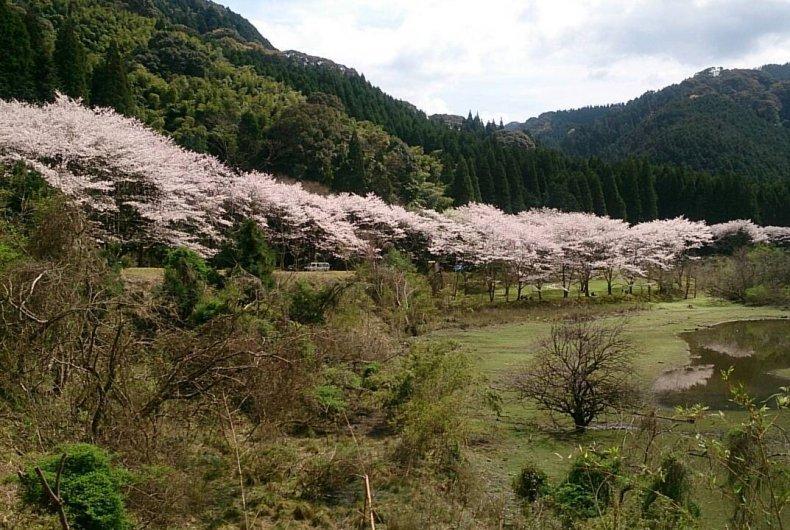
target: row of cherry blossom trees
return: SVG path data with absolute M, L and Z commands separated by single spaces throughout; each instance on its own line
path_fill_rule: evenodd
M 760 227 L 744 220 L 710 226 L 681 217 L 630 225 L 623 221 L 586 213 L 568 213 L 543 208 L 512 215 L 485 204 L 471 204 L 440 213 L 432 210 L 411 211 L 385 202 L 374 195 L 323 195 L 306 191 L 301 185 L 281 182 L 266 174 L 237 172 L 212 157 L 187 151 L 138 122 L 107 109 L 91 109 L 61 95 L 54 102 L 41 106 L 0 100 L 0 161 L 22 161 L 40 172 L 50 184 L 84 206 L 100 228 L 104 239 L 139 245 L 183 245 L 209 255 L 233 223 L 244 218 L 254 219 L 268 234 L 271 244 L 291 260 L 324 256 L 348 262 L 395 246 L 422 260 L 432 259 L 456 270 L 484 270 L 491 298 L 497 285 L 516 286 L 520 298 L 523 285 L 532 285 L 540 296 L 544 286 L 555 282 L 568 294 L 572 282 L 578 283 L 581 292 L 590 295 L 589 282 L 592 277 L 605 278 L 610 295 L 615 277 L 623 277 L 631 287 L 638 277 L 664 278 L 670 272 L 682 281 L 685 269 L 695 253 L 736 236 L 754 242 L 790 243 L 790 228 Z

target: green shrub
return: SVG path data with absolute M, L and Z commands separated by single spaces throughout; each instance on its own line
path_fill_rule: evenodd
M 683 502 L 691 490 L 688 468 L 673 456 L 668 456 L 662 462 L 659 470 L 659 474 L 655 477 L 646 493 L 643 506 L 646 508 L 650 506 L 659 495 L 667 498 L 679 503 Z
M 522 468 L 513 481 L 513 489 L 517 496 L 530 502 L 533 502 L 548 492 L 547 474 L 532 463 L 528 461 Z
M 319 289 L 315 289 L 306 282 L 299 281 L 290 295 L 289 315 L 291 319 L 302 324 L 320 324 L 324 323 L 327 310 L 335 306 L 343 287 L 336 285 L 327 285 Z
M 387 386 L 386 404 L 395 414 L 395 423 L 401 434 L 401 439 L 396 454 L 397 459 L 406 465 L 413 465 L 426 460 L 446 470 L 450 470 L 459 462 L 466 431 L 465 402 L 474 391 L 475 380 L 470 359 L 451 343 L 433 342 L 414 346 L 400 371 Z
M 755 306 L 764 305 L 780 305 L 790 303 L 790 286 L 781 286 L 777 285 L 773 287 L 765 284 L 760 284 L 745 290 L 744 300 L 746 304 Z
M 181 317 L 185 319 L 190 316 L 205 290 L 211 273 L 210 269 L 202 258 L 194 252 L 185 248 L 177 248 L 168 252 L 164 261 L 164 278 L 162 286 L 162 292 L 176 303 Z
M 586 488 L 580 485 L 568 482 L 563 482 L 556 487 L 552 493 L 555 508 L 560 516 L 567 520 L 584 519 L 595 517 L 601 514 L 600 504 L 592 493 Z
M 228 313 L 229 309 L 228 304 L 224 301 L 214 297 L 210 297 L 201 300 L 196 304 L 190 316 L 190 321 L 195 325 L 199 325 L 205 323 L 219 315 Z
M 18 162 L 11 169 L 0 165 L 0 208 L 6 218 L 18 221 L 25 225 L 29 225 L 33 221 L 32 214 L 35 210 L 38 202 L 54 194 L 54 190 L 48 184 L 41 174 L 26 167 L 24 163 Z
M 273 286 L 273 274 L 275 263 L 275 255 L 268 245 L 265 235 L 255 221 L 246 218 L 237 228 L 212 261 L 214 266 L 222 268 L 240 268 L 261 280 L 265 286 L 269 287 Z
M 334 385 L 320 385 L 314 388 L 313 396 L 324 414 L 331 416 L 343 412 L 347 409 L 348 404 L 344 398 L 344 393 L 342 389 Z
M 2 241 L 0 241 L 0 269 L 2 269 L 9 264 L 22 258 L 23 254 L 20 252 L 12 245 Z M 2 230 L 1 226 L 0 230 Z
M 60 485 L 67 517 L 73 529 L 96 530 L 114 530 L 130 528 L 131 524 L 125 510 L 124 499 L 121 488 L 129 479 L 128 472 L 112 465 L 109 455 L 99 447 L 89 444 L 74 444 L 62 447 L 62 453 L 66 455 Z M 37 465 L 41 469 L 50 486 L 54 487 L 56 477 L 61 461 L 61 455 L 46 456 L 27 469 L 21 480 L 23 501 L 45 510 L 55 511 L 34 469 Z
M 694 515 L 698 515 L 699 509 L 690 499 L 692 488 L 689 469 L 683 463 L 671 454 L 663 459 L 659 472 L 645 492 L 643 502 L 643 512 L 650 518 L 680 518 L 684 512 Z M 670 502 L 657 502 L 663 499 Z
M 242 468 L 243 470 L 245 483 L 250 486 L 265 484 L 272 482 L 278 482 L 288 479 L 293 469 L 299 468 L 300 456 L 295 447 L 285 444 L 274 443 L 259 450 L 247 452 L 243 456 Z
M 619 475 L 620 467 L 620 457 L 613 451 L 598 453 L 586 451 L 575 459 L 565 480 L 553 491 L 552 495 L 557 509 L 563 517 L 571 519 L 580 519 L 595 517 L 605 512 L 610 505 L 616 481 Z

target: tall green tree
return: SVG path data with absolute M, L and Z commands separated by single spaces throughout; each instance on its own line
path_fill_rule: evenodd
M 487 203 L 494 203 L 496 198 L 495 195 L 495 188 L 492 173 L 492 164 L 496 162 L 493 158 L 493 154 L 489 152 L 487 156 L 480 156 L 477 158 L 476 173 L 480 194 L 480 201 Z
M 625 202 L 621 194 L 615 177 L 611 169 L 607 167 L 604 170 L 601 181 L 605 200 L 607 213 L 613 218 L 626 219 L 627 214 Z
M 597 215 L 608 215 L 602 183 L 600 177 L 594 172 L 591 171 L 587 173 L 587 180 L 591 194 L 593 211 Z
M 237 164 L 246 169 L 253 169 L 259 166 L 261 161 L 261 154 L 263 147 L 263 129 L 261 126 L 261 120 L 252 111 L 244 111 L 241 116 L 238 124 L 237 143 Z
M 0 0 L 0 97 L 8 99 L 29 99 L 33 94 L 33 87 L 32 76 L 34 63 L 29 36 L 22 12 L 17 7 L 9 5 L 8 0 Z
M 55 75 L 55 69 L 52 56 L 51 42 L 48 37 L 41 20 L 32 4 L 26 14 L 25 21 L 29 36 L 33 62 L 33 97 L 39 101 L 50 101 L 54 94 L 56 82 Z
M 655 178 L 651 166 L 646 162 L 640 163 L 639 180 L 639 186 L 641 205 L 641 221 L 648 221 L 657 219 L 658 215 L 658 201 L 655 186 Z
M 130 115 L 134 112 L 134 103 L 125 63 L 116 43 L 112 43 L 103 61 L 93 71 L 91 91 L 91 101 L 93 105 L 113 108 L 121 114 Z
M 455 176 L 451 191 L 453 197 L 456 205 L 463 205 L 475 200 L 475 193 L 470 178 L 469 169 L 466 160 L 462 157 L 458 163 L 455 174 Z
M 521 171 L 515 159 L 515 157 L 509 155 L 506 167 L 511 198 L 511 211 L 518 212 L 526 209 L 526 205 L 524 189 L 524 184 Z
M 89 72 L 87 54 L 86 50 L 80 39 L 73 13 L 75 4 L 71 3 L 69 9 L 69 13 L 57 34 L 54 53 L 54 58 L 57 68 L 57 73 L 60 89 L 66 94 L 72 97 L 88 98 L 88 88 Z
M 355 129 L 351 137 L 345 159 L 336 178 L 337 186 L 338 190 L 361 194 L 366 192 L 368 187 L 363 148 L 359 137 Z
M 619 187 L 626 206 L 626 220 L 633 223 L 639 222 L 642 218 L 642 205 L 639 184 L 639 179 L 637 169 L 633 163 L 629 162 L 621 169 Z
M 492 173 L 495 191 L 495 204 L 506 212 L 511 212 L 511 193 L 506 170 L 502 162 L 497 162 L 493 168 Z

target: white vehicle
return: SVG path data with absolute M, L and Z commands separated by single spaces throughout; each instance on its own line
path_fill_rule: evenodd
M 303 269 L 306 271 L 329 271 L 331 267 L 328 262 L 311 262 Z

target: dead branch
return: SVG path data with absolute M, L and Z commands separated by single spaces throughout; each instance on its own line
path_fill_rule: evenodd
M 61 526 L 63 530 L 69 530 L 70 528 L 64 509 L 65 504 L 62 499 L 60 493 L 60 488 L 61 478 L 67 456 L 64 452 L 61 457 L 55 483 L 55 490 L 52 489 L 49 484 L 40 467 L 36 466 L 34 469 L 42 484 L 50 500 L 57 510 Z

